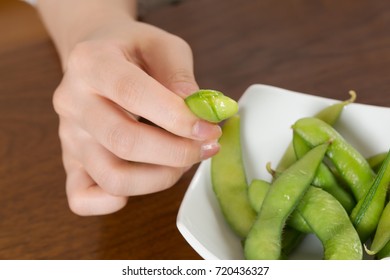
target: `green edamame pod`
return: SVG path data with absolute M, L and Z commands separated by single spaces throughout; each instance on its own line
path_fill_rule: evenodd
M 348 214 L 340 203 L 330 194 L 316 187 L 311 187 L 305 194 L 295 211 L 300 214 L 323 244 L 324 252 L 324 259 L 329 260 L 347 260 L 362 259 L 363 255 L 362 245 L 358 235 L 349 218 Z
M 219 140 L 221 147 L 219 153 L 211 159 L 211 174 L 212 186 L 217 198 L 223 214 L 227 222 L 236 234 L 243 238 L 245 238 L 256 218 L 256 213 L 251 207 L 247 193 L 248 188 L 242 155 L 240 137 L 240 115 L 236 115 L 228 119 L 222 128 L 223 133 Z
M 387 152 L 382 152 L 384 153 L 379 153 L 372 156 L 368 158 L 367 157 L 367 161 L 372 169 L 376 172 L 378 172 L 378 171 L 381 166 L 387 155 Z
M 339 118 L 345 106 L 349 104 L 354 102 L 356 99 L 356 92 L 352 90 L 349 91 L 350 96 L 351 97 L 347 100 L 340 102 L 334 104 L 325 108 L 318 113 L 313 117 L 315 117 L 331 125 L 334 125 Z
M 341 203 L 348 213 L 350 213 L 356 204 L 355 200 L 352 195 L 348 192 L 340 185 L 330 169 L 323 163 L 321 163 L 318 169 L 315 177 L 312 184 L 323 189 L 332 195 Z M 294 148 L 297 158 L 301 158 L 304 154 L 310 150 L 310 148 L 302 138 L 298 134 L 294 133 L 293 136 L 293 144 Z
M 390 242 L 388 242 L 383 248 L 383 249 L 378 252 L 376 256 L 378 259 L 389 258 L 390 258 Z
M 294 150 L 293 144 L 291 143 L 290 142 L 282 157 L 278 163 L 276 170 L 280 171 L 281 172 L 283 171 L 293 164 L 297 159 Z
M 328 106 L 317 113 L 314 117 L 318 118 L 331 125 L 334 125 L 340 117 L 341 114 L 345 106 L 349 104 L 354 102 L 356 98 L 356 92 L 351 90 L 349 93 L 352 96 L 348 100 L 342 101 Z M 282 171 L 286 169 L 294 162 L 296 161 L 296 157 L 292 143 L 290 143 L 278 164 L 277 170 Z
M 359 237 L 350 220 L 348 215 L 343 207 L 333 196 L 322 190 L 316 187 L 310 187 L 304 195 L 297 207 L 288 218 L 287 224 L 292 232 L 282 238 L 282 245 L 286 247 L 285 251 L 288 252 L 288 247 L 292 245 L 305 235 L 301 233 L 314 233 L 319 238 L 323 245 L 324 249 L 324 259 L 362 259 L 362 248 Z M 264 199 L 264 194 L 271 184 L 261 180 L 255 180 L 250 186 L 250 200 L 255 207 L 259 210 Z M 294 238 L 298 238 L 294 242 Z
M 310 147 L 313 147 L 323 143 L 331 142 L 327 151 L 327 155 L 339 173 L 350 188 L 356 200 L 358 201 L 364 197 L 370 187 L 375 175 L 373 171 L 370 167 L 366 159 L 352 146 L 330 125 L 317 118 L 308 117 L 298 120 L 292 127 L 295 133 L 299 135 Z
M 387 189 L 390 182 L 390 151 L 389 151 L 386 158 L 376 176 L 370 188 L 362 200 L 361 199 L 351 213 L 351 219 L 357 230 L 362 241 L 365 242 L 377 227 L 386 202 Z M 388 241 L 386 235 L 390 236 L 390 232 L 387 234 L 382 231 L 390 231 L 390 221 L 386 222 L 389 217 L 384 217 L 384 224 L 388 223 L 388 227 L 384 229 L 380 228 L 377 229 L 377 239 L 372 246 L 371 250 L 376 252 L 380 250 L 380 247 L 385 245 Z M 381 240 L 383 237 L 384 241 Z
M 271 185 L 270 183 L 264 180 L 258 179 L 254 179 L 249 186 L 248 192 L 249 200 L 254 210 L 258 213 L 260 210 L 265 197 Z M 282 235 L 282 239 L 281 258 L 287 258 L 290 253 L 296 248 L 303 239 L 305 235 L 303 232 L 296 229 L 288 226 L 283 229 Z M 297 216 L 296 221 L 300 228 L 308 229 L 306 222 L 302 219 L 299 219 L 300 215 L 295 215 Z M 288 220 L 291 222 L 291 219 Z
M 294 251 L 303 240 L 306 235 L 306 234 L 303 233 L 291 227 L 287 226 L 283 229 L 282 236 L 282 242 L 281 255 L 280 259 L 287 259 L 290 254 Z
M 291 214 L 302 197 L 309 187 L 315 175 L 317 169 L 325 154 L 328 147 L 328 143 L 315 147 L 292 165 L 279 176 L 274 181 L 264 200 L 260 211 L 255 222 L 249 232 L 244 247 L 244 251 L 246 259 L 279 259 L 281 256 L 281 245 L 282 231 L 287 218 Z
M 196 92 L 185 98 L 185 102 L 192 112 L 197 116 L 201 118 L 210 122 L 217 123 L 222 121 L 236 114 L 238 110 L 238 103 L 234 100 L 226 96 L 221 92 L 213 90 L 202 89 Z
M 385 247 L 387 243 L 390 243 L 390 202 L 388 202 L 382 213 L 377 226 L 376 232 L 373 239 L 371 246 L 371 248 L 366 250 L 368 254 L 372 255 L 376 254 L 380 251 Z
M 249 186 L 248 191 L 248 193 L 249 201 L 252 207 L 257 213 L 259 212 L 262 205 L 265 197 L 270 187 L 270 183 L 264 180 L 258 179 L 254 179 Z
M 249 186 L 248 192 L 249 200 L 254 210 L 258 213 L 260 210 L 267 193 L 271 186 L 271 183 L 258 179 L 254 179 Z M 311 229 L 310 228 L 302 217 L 298 214 L 296 215 L 292 214 L 286 223 L 296 230 L 305 233 L 310 233 Z

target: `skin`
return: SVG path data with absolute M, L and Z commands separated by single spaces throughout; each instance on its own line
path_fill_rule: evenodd
M 293 130 L 310 148 L 320 144 L 329 142 L 330 140 L 331 143 L 327 152 L 327 156 L 331 161 L 344 181 L 347 183 L 357 201 L 360 201 L 365 195 L 370 187 L 375 175 L 366 159 L 340 135 L 333 127 L 321 120 L 313 117 L 309 117 L 300 119 L 292 126 Z
M 184 98 L 199 89 L 194 76 L 192 53 L 188 44 L 180 38 L 156 27 L 136 21 L 136 1 L 124 0 L 38 0 L 37 8 L 57 48 L 64 73 L 63 78 L 53 96 L 54 108 L 59 117 L 59 136 L 61 141 L 63 162 L 66 173 L 66 191 L 70 208 L 75 213 L 81 215 L 102 215 L 117 211 L 125 206 L 129 196 L 152 193 L 171 187 L 193 165 L 216 154 L 220 150 L 217 141 L 221 134 L 220 127 L 196 117 L 185 104 Z M 145 118 L 147 122 L 140 121 L 140 117 Z
M 282 230 L 288 217 L 293 211 L 309 187 L 315 175 L 316 171 L 326 152 L 329 144 L 323 144 L 314 148 L 292 165 L 273 181 L 272 185 L 265 198 L 258 216 L 249 233 L 245 242 L 244 252 L 247 259 L 279 259 L 281 256 L 281 246 Z

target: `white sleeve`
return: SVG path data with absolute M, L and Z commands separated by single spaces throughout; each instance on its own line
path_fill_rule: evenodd
M 23 1 L 30 4 L 30 5 L 35 6 L 36 4 L 36 0 L 21 0 Z

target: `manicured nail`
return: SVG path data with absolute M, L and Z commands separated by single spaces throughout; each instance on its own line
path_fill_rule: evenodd
M 201 145 L 201 159 L 204 160 L 213 156 L 219 152 L 220 146 L 218 142 L 217 141 L 213 141 L 211 142 L 207 142 Z
M 219 125 L 210 123 L 202 120 L 198 120 L 195 124 L 192 131 L 194 137 L 200 140 L 218 139 L 221 136 L 222 132 L 221 128 Z

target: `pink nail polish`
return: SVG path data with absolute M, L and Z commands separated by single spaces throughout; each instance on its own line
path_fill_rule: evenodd
M 216 141 L 212 141 L 214 142 L 207 142 L 201 145 L 201 159 L 203 160 L 211 157 L 218 153 L 220 146 L 218 142 Z
M 210 123 L 202 120 L 198 120 L 195 124 L 192 132 L 195 137 L 200 140 L 214 139 L 218 139 L 221 135 L 222 133 L 221 129 L 219 125 Z

